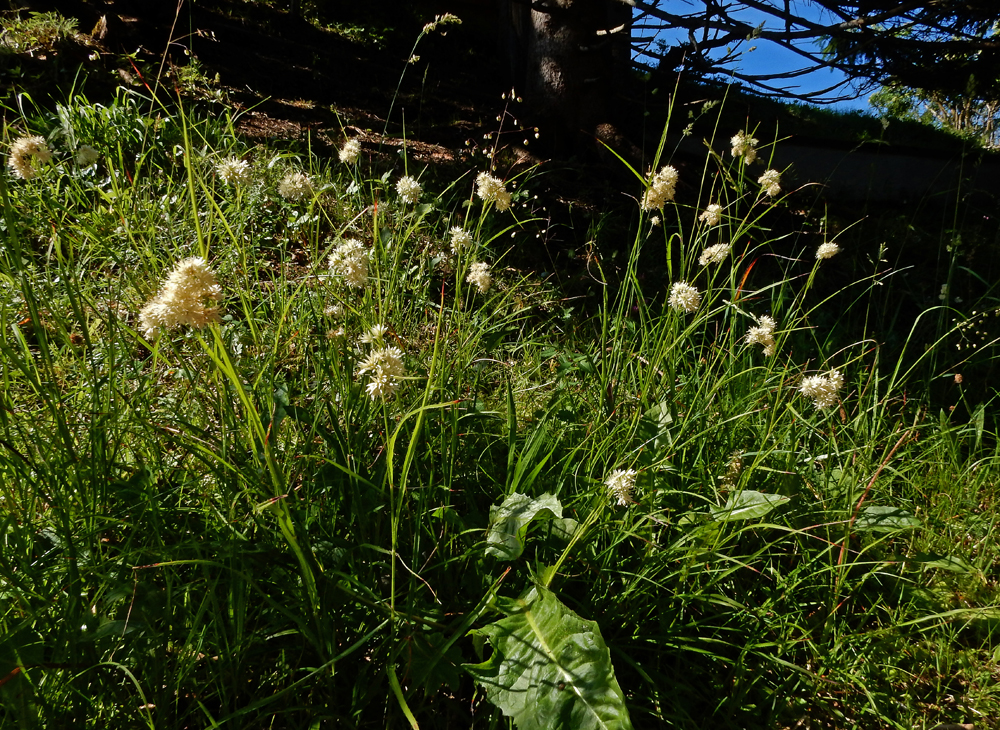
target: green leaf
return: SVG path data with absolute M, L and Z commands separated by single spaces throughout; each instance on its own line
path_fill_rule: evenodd
M 790 500 L 787 496 L 763 493 L 750 490 L 746 490 L 731 496 L 724 507 L 712 507 L 712 517 L 718 521 L 738 521 L 755 519 L 764 516 L 780 505 Z
M 938 569 L 950 572 L 965 574 L 974 572 L 975 568 L 966 560 L 959 556 L 947 556 L 934 553 L 918 553 L 911 561 L 915 563 L 920 564 L 923 570 Z
M 464 666 L 486 690 L 488 699 L 514 721 L 519 730 L 631 730 L 632 726 L 621 689 L 615 677 L 609 651 L 595 622 L 585 620 L 566 607 L 549 590 L 539 587 L 531 590 L 524 598 L 508 603 L 508 616 L 473 633 L 487 638 L 494 652 L 485 663 Z
M 443 684 L 456 691 L 461 680 L 460 666 L 462 662 L 462 656 L 457 646 L 449 643 L 448 638 L 442 633 L 425 631 L 415 632 L 409 645 L 407 657 L 409 664 L 407 674 L 415 682 L 419 682 L 427 696 L 433 695 Z
M 534 500 L 526 495 L 514 492 L 498 507 L 492 507 L 490 518 L 491 528 L 487 538 L 486 554 L 505 560 L 513 560 L 519 557 L 524 549 L 524 540 L 528 526 L 534 518 L 562 518 L 562 505 L 554 495 L 546 493 Z
M 659 454 L 672 446 L 672 435 L 669 428 L 674 424 L 669 402 L 665 400 L 645 411 L 639 425 L 639 435 L 651 447 L 653 454 Z
M 550 525 L 550 535 L 555 538 L 563 542 L 569 542 L 579 528 L 579 522 L 571 518 L 559 518 L 551 520 Z
M 887 506 L 880 506 L 872 505 L 864 508 L 858 516 L 854 525 L 854 529 L 861 532 L 890 532 L 921 528 L 921 522 L 910 513 L 900 508 Z

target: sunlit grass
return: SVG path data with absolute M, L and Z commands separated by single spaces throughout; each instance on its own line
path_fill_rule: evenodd
M 900 364 L 881 362 L 878 331 L 846 345 L 825 328 L 869 307 L 873 287 L 891 285 L 877 255 L 861 281 L 833 295 L 816 293 L 817 279 L 841 261 L 832 249 L 769 233 L 769 217 L 790 193 L 720 144 L 705 158 L 703 199 L 692 205 L 636 184 L 637 209 L 628 262 L 613 286 L 596 259 L 591 271 L 603 303 L 570 321 L 556 316 L 553 286 L 506 263 L 529 236 L 531 173 L 505 180 L 502 170 L 474 170 L 435 190 L 411 161 L 383 167 L 362 155 L 348 164 L 243 144 L 226 121 L 124 92 L 106 107 L 74 96 L 55 115 L 36 112 L 4 130 L 6 145 L 25 135 L 44 135 L 55 153 L 33 180 L 2 179 L 5 245 L 0 260 L 2 501 L 0 719 L 12 727 L 259 727 L 494 726 L 503 722 L 464 669 L 490 653 L 469 631 L 484 631 L 535 585 L 600 629 L 621 691 L 619 726 L 782 727 L 803 723 L 910 728 L 995 714 L 996 550 L 992 543 L 999 454 L 982 405 L 967 424 L 926 409 L 926 370 L 943 342 L 909 342 Z M 216 316 L 139 321 L 176 264 L 202 257 L 221 289 Z M 101 155 L 92 167 L 74 162 L 84 143 Z M 659 261 L 669 280 L 649 281 L 641 268 Z

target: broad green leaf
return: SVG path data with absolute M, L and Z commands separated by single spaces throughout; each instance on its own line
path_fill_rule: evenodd
M 419 682 L 427 696 L 433 695 L 443 684 L 454 690 L 460 686 L 462 657 L 457 645 L 448 643 L 448 638 L 439 632 L 417 631 L 412 635 L 407 652 L 408 669 L 407 674 L 415 682 Z
M 854 525 L 855 530 L 863 532 L 890 532 L 921 528 L 921 522 L 910 513 L 900 508 L 887 506 L 880 506 L 872 505 L 864 508 L 858 516 Z
M 535 499 L 523 494 L 514 492 L 498 507 L 491 508 L 491 528 L 487 538 L 486 554 L 505 560 L 513 560 L 519 557 L 524 549 L 524 540 L 528 526 L 534 518 L 562 518 L 562 505 L 554 495 L 546 493 Z
M 911 561 L 921 565 L 922 569 L 926 570 L 933 569 L 939 569 L 956 573 L 972 573 L 976 569 L 963 558 L 959 556 L 946 556 L 934 553 L 918 553 Z
M 602 638 L 596 622 L 584 620 L 565 606 L 549 590 L 534 587 L 524 598 L 506 604 L 508 616 L 473 633 L 487 638 L 494 652 L 485 663 L 464 666 L 486 690 L 488 699 L 514 721 L 519 730 L 631 730 L 632 726 L 621 689 L 615 677 L 609 651 Z
M 782 495 L 768 494 L 750 490 L 746 490 L 731 496 L 724 507 L 713 507 L 711 511 L 713 518 L 718 521 L 738 521 L 755 519 L 764 516 L 783 503 L 787 502 L 790 498 Z
M 663 451 L 669 449 L 672 443 L 672 435 L 670 429 L 673 423 L 673 419 L 668 401 L 662 401 L 645 412 L 639 424 L 639 434 L 646 443 L 650 445 L 652 452 L 659 454 Z
M 579 528 L 579 522 L 571 518 L 558 518 L 551 520 L 550 526 L 550 535 L 555 538 L 562 541 L 567 542 L 572 539 L 574 535 Z

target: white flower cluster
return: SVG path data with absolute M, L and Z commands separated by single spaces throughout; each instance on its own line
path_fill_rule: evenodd
M 405 376 L 405 368 L 402 361 L 403 353 L 398 347 L 391 346 L 374 349 L 365 360 L 360 363 L 357 372 L 359 376 L 370 374 L 370 379 L 365 389 L 373 399 L 380 398 L 384 400 L 392 396 L 399 387 L 399 380 Z
M 803 395 L 812 399 L 816 408 L 825 409 L 832 407 L 837 403 L 838 399 L 837 395 L 844 385 L 844 376 L 837 370 L 832 370 L 824 375 L 816 375 L 805 377 L 799 387 L 799 392 Z
M 678 178 L 678 171 L 673 166 L 667 165 L 652 177 L 649 187 L 646 191 L 641 205 L 643 212 L 663 208 L 666 203 L 673 200 L 675 196 L 675 189 Z
M 278 188 L 279 194 L 284 198 L 290 200 L 299 200 L 311 196 L 313 192 L 313 186 L 310 177 L 300 172 L 289 172 L 280 182 Z
M 731 248 L 730 244 L 726 243 L 719 243 L 705 248 L 699 258 L 698 263 L 703 266 L 713 263 L 720 263 L 726 259 L 729 255 Z
M 670 293 L 668 301 L 669 306 L 676 311 L 685 312 L 695 312 L 701 303 L 701 296 L 697 288 L 684 281 L 680 281 L 673 284 Z
M 345 142 L 343 146 L 339 151 L 339 158 L 342 163 L 349 164 L 353 164 L 357 159 L 361 151 L 361 142 L 356 138 L 350 138 Z
M 757 157 L 757 152 L 756 147 L 758 140 L 747 135 L 742 130 L 731 138 L 731 153 L 733 157 L 742 157 L 744 164 L 748 165 L 754 162 Z
M 473 238 L 471 234 L 459 226 L 453 226 L 450 231 L 451 251 L 456 254 L 462 249 L 473 245 Z
M 231 157 L 217 164 L 216 168 L 216 172 L 219 178 L 225 183 L 231 185 L 244 185 L 250 182 L 251 178 L 251 172 L 249 163 L 237 157 Z
M 477 175 L 476 182 L 478 196 L 487 204 L 492 202 L 498 211 L 505 211 L 509 209 L 511 205 L 511 194 L 506 190 L 504 182 L 498 178 L 485 172 L 482 172 Z
M 34 179 L 39 174 L 41 166 L 51 161 L 52 155 L 44 138 L 39 136 L 23 137 L 15 141 L 11 147 L 8 163 L 15 175 L 24 180 Z
M 361 335 L 360 340 L 363 344 L 376 344 L 381 343 L 389 328 L 383 324 L 375 324 L 368 331 Z
M 345 284 L 354 288 L 363 288 L 367 283 L 369 273 L 368 269 L 369 261 L 368 251 L 360 241 L 353 239 L 348 239 L 339 245 L 329 257 L 329 267 L 331 272 L 341 277 Z
M 769 169 L 758 179 L 758 183 L 763 187 L 768 196 L 775 197 L 780 194 L 781 190 L 780 183 L 781 174 L 777 170 Z
M 83 144 L 78 147 L 75 160 L 78 166 L 82 168 L 87 168 L 97 163 L 100 157 L 99 153 L 92 145 Z
M 418 202 L 422 192 L 422 187 L 415 179 L 409 176 L 403 176 L 397 183 L 396 188 L 397 192 L 405 204 L 415 204 Z
M 171 272 L 159 293 L 140 310 L 140 327 L 147 338 L 157 338 L 163 329 L 171 329 L 181 325 L 189 325 L 196 328 L 219 322 L 218 303 L 221 298 L 221 289 L 203 257 L 189 257 L 179 262 Z
M 704 221 L 709 226 L 716 226 L 721 222 L 722 214 L 722 206 L 718 204 L 711 204 L 699 215 L 699 220 Z
M 617 504 L 621 506 L 636 502 L 633 497 L 638 471 L 633 469 L 625 469 L 623 470 L 615 470 L 606 479 L 605 484 L 611 497 L 617 500 Z
M 475 262 L 470 267 L 469 272 L 466 278 L 467 282 L 476 286 L 480 293 L 486 293 L 491 288 L 492 282 L 492 276 L 489 264 L 482 262 Z
M 817 248 L 815 255 L 817 260 L 829 259 L 836 255 L 841 250 L 838 244 L 831 242 L 825 242 Z
M 768 357 L 774 354 L 776 344 L 773 334 L 777 324 L 774 319 L 767 315 L 763 315 L 757 319 L 757 325 L 749 328 L 746 337 L 746 341 L 748 345 L 753 345 L 758 344 L 763 346 L 763 354 Z

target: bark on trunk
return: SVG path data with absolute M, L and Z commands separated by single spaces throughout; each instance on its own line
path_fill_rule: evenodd
M 544 125 L 558 136 L 557 145 L 564 151 L 575 151 L 588 144 L 592 146 L 599 129 L 615 122 L 613 111 L 615 92 L 621 86 L 629 67 L 629 29 L 632 7 L 619 0 L 501 0 L 501 43 L 515 87 Z

